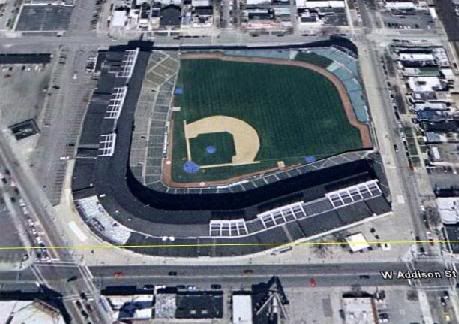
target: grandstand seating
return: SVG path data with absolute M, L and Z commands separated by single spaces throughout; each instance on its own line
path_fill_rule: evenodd
M 347 90 L 351 100 L 356 117 L 360 122 L 367 123 L 369 120 L 366 104 L 364 98 L 363 90 L 358 80 L 360 79 L 357 60 L 351 55 L 335 47 L 328 47 L 324 48 L 313 48 L 307 49 L 311 52 L 333 60 L 333 63 L 326 68 L 328 70 L 339 78 L 343 83 Z
M 118 244 L 125 244 L 129 239 L 131 232 L 129 229 L 122 225 L 115 222 L 112 217 L 108 214 L 104 208 L 99 202 L 97 196 L 86 197 L 75 201 L 77 209 L 80 211 L 80 214 L 91 227 L 93 229 L 98 232 L 108 240 L 111 242 Z

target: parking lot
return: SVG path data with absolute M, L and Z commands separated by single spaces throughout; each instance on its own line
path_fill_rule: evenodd
M 24 5 L 21 10 L 16 27 L 16 31 L 63 31 L 67 29 L 69 25 L 72 12 L 74 6 L 50 5 Z
M 10 126 L 28 119 L 35 119 L 40 113 L 43 102 L 45 98 L 50 78 L 50 64 L 45 65 L 39 64 L 12 64 L 10 65 L 0 65 L 0 96 L 2 99 L 0 102 L 1 121 L 4 126 Z
M 422 314 L 420 308 L 417 291 L 409 289 L 389 289 L 385 291 L 386 295 L 386 299 L 383 303 L 379 303 L 377 307 L 380 311 L 388 314 L 389 318 L 389 323 L 422 323 L 423 321 Z
M 321 12 L 326 14 L 326 15 L 323 20 L 324 20 L 324 25 L 329 26 L 348 26 L 348 22 L 347 19 L 345 9 L 335 8 L 322 8 Z
M 313 288 L 300 287 L 296 288 L 286 288 L 285 292 L 290 302 L 288 306 L 289 318 L 291 323 L 306 324 L 306 323 L 329 324 L 340 323 L 340 317 L 339 313 L 340 305 L 340 295 L 344 292 L 339 288 Z
M 432 310 L 432 314 L 433 318 L 436 323 L 442 323 L 449 324 L 458 323 L 454 315 L 454 311 L 451 303 L 451 299 L 448 291 L 444 290 L 445 291 L 432 291 L 427 293 L 427 297 L 429 301 Z
M 20 6 L 20 0 L 11 0 L 9 1 L 3 1 L 3 4 L 0 0 L 0 30 L 5 30 L 10 29 L 13 27 L 15 20 L 16 17 L 19 12 Z
M 459 173 L 457 169 L 449 166 L 444 167 L 430 168 L 428 169 L 430 180 L 434 188 L 436 187 L 441 188 L 448 188 L 457 186 L 459 182 Z
M 102 9 L 104 5 L 106 0 L 86 0 L 84 1 L 79 1 L 75 2 L 75 6 L 73 7 L 72 18 L 71 16 L 69 27 L 66 33 L 67 35 L 71 35 L 72 33 L 87 32 L 96 29 Z
M 2 217 L 2 224 L 7 232 L 0 237 L 0 246 L 6 246 L 17 247 L 13 250 L 0 251 L 0 263 L 2 258 L 12 262 L 25 261 L 33 256 L 41 261 L 51 261 L 52 251 L 48 250 L 47 246 L 49 243 L 46 235 L 42 227 L 35 214 L 32 213 L 26 202 L 23 198 L 14 178 L 7 169 L 0 167 L 0 190 L 1 194 L 0 213 L 4 213 L 7 217 Z M 29 252 L 29 257 L 25 250 L 18 249 L 16 248 L 24 245 L 38 247 Z
M 0 198 L 0 225 L 2 229 L 2 235 L 0 235 L 0 246 L 4 247 L 7 246 L 15 247 L 24 246 L 20 238 L 18 231 L 15 226 L 3 200 L 3 198 Z M 24 250 L 15 250 L 4 250 L 0 252 L 0 269 L 5 266 L 9 266 L 15 263 L 27 260 L 25 257 L 26 254 Z
M 364 291 L 374 295 L 378 291 L 376 287 L 366 289 L 346 287 L 334 288 L 313 288 L 299 287 L 297 288 L 286 288 L 285 292 L 290 302 L 288 306 L 289 320 L 294 323 L 310 324 L 308 323 L 325 324 L 343 323 L 341 311 L 343 307 L 341 297 L 352 292 Z M 416 290 L 412 290 L 408 288 L 385 288 L 383 291 L 379 290 L 380 299 L 375 299 L 375 309 L 380 319 L 380 323 L 423 323 L 423 319 L 418 297 Z
M 396 29 L 419 29 L 428 30 L 433 28 L 434 22 L 428 10 L 424 10 L 422 11 L 415 11 L 408 13 L 398 13 L 390 12 L 386 11 L 381 13 L 382 19 L 386 27 Z

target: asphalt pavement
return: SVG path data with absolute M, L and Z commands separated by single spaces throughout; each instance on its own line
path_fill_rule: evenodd
M 24 200 L 32 213 L 38 216 L 43 227 L 48 236 L 50 243 L 54 246 L 59 246 L 68 245 L 63 238 L 62 232 L 57 227 L 54 221 L 56 218 L 55 212 L 31 171 L 22 161 L 18 161 L 10 145 L 12 140 L 9 134 L 2 132 L 0 135 L 0 164 L 4 166 L 8 169 L 15 181 Z M 71 283 L 55 280 L 55 274 L 52 272 L 40 272 L 41 268 L 33 265 L 33 270 L 38 282 L 46 285 L 65 295 L 79 295 L 82 291 L 94 297 L 91 302 L 95 311 L 90 314 L 90 317 L 94 323 L 104 323 L 106 316 L 105 312 L 98 303 L 98 293 L 88 275 L 81 267 L 78 267 L 80 280 Z M 64 304 L 74 320 L 80 323 L 85 322 L 78 309 L 72 301 L 66 300 Z M 74 262 L 71 250 L 63 249 L 55 250 L 61 260 Z
M 235 285 L 242 280 L 246 282 L 260 282 L 275 276 L 281 277 L 287 286 L 294 286 L 300 281 L 305 283 L 312 278 L 316 278 L 318 286 L 348 286 L 355 284 L 370 286 L 389 285 L 416 285 L 416 283 L 403 279 L 386 280 L 380 272 L 390 271 L 395 273 L 413 270 L 429 272 L 450 270 L 441 262 L 427 260 L 410 264 L 399 262 L 383 262 L 320 264 L 308 265 L 301 264 L 277 265 L 223 265 L 154 265 L 93 266 L 89 268 L 97 286 L 101 288 L 108 286 L 135 285 L 140 288 L 145 284 L 165 285 L 192 284 L 200 283 L 204 286 L 214 283 Z M 75 276 L 82 281 L 81 271 L 78 266 L 72 263 L 64 262 L 49 263 L 41 262 L 34 265 L 45 278 L 49 278 L 50 283 L 59 282 L 65 282 Z M 2 273 L 0 283 L 7 284 L 29 284 L 37 280 L 30 268 L 20 272 L 11 271 Z M 422 279 L 421 286 L 436 288 L 449 286 L 450 281 L 445 275 L 440 278 L 431 279 Z

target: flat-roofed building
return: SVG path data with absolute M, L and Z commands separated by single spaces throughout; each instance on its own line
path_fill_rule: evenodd
M 252 296 L 247 294 L 233 294 L 232 299 L 232 324 L 253 324 Z
M 370 246 L 366 239 L 362 233 L 356 233 L 358 234 L 351 235 L 346 238 L 346 241 L 351 249 L 352 252 L 356 252 L 363 251 L 369 248 Z
M 342 8 L 346 7 L 344 1 L 336 0 L 328 1 L 330 0 L 296 0 L 296 4 L 297 8 L 305 8 L 312 9 L 319 8 L 317 9 L 324 8 Z
M 450 109 L 447 104 L 446 102 L 424 102 L 422 103 L 416 103 L 415 102 L 413 111 L 421 111 L 425 110 L 438 111 L 449 111 Z
M 430 53 L 417 53 L 401 52 L 399 55 L 399 59 L 403 61 L 433 61 L 434 59 L 434 55 Z
M 150 320 L 153 316 L 153 304 L 154 296 L 150 294 L 144 294 L 140 295 L 113 295 L 107 296 L 107 300 L 113 311 L 113 318 L 120 320 Z
M 408 80 L 408 85 L 410 89 L 414 92 L 427 92 L 436 91 L 444 89 L 445 85 L 441 81 L 439 77 L 410 77 Z
M 20 324 L 18 323 L 37 324 L 49 323 L 58 324 L 64 324 L 65 322 L 60 312 L 56 309 L 38 300 L 30 301 L 19 301 L 16 300 L 12 301 L 0 301 L 0 322 L 3 323 Z
M 449 197 L 447 198 L 437 198 L 436 200 L 438 211 L 442 220 L 443 224 L 455 224 L 459 223 L 459 197 Z
M 312 9 L 317 8 L 339 8 L 343 8 L 346 6 L 345 5 L 344 1 L 319 1 L 313 0 L 315 1 L 306 1 L 306 8 Z
M 347 297 L 342 299 L 342 307 L 344 312 L 345 324 L 377 324 L 376 309 L 375 304 L 373 298 L 367 297 L 359 298 Z
M 223 318 L 223 291 L 182 291 L 162 289 L 156 295 L 155 308 L 154 313 L 155 319 L 192 319 L 197 320 L 214 319 Z
M 113 12 L 111 22 L 111 27 L 116 28 L 121 28 L 125 26 L 127 22 L 128 18 L 128 13 L 126 9 L 115 9 Z
M 385 3 L 385 8 L 389 10 L 395 9 L 396 10 L 401 10 L 414 9 L 417 7 L 416 6 L 412 1 L 408 0 L 407 1 L 401 0 L 397 0 L 393 1 L 389 0 L 386 0 Z
M 165 7 L 160 10 L 160 26 L 163 27 L 180 27 L 181 23 L 181 8 L 178 6 L 174 5 L 170 5 Z

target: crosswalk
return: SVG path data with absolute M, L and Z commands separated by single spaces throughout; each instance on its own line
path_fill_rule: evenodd
M 48 282 L 44 277 L 39 269 L 36 264 L 32 264 L 32 265 L 30 268 L 36 279 L 39 284 L 45 286 L 49 287 L 50 286 Z

